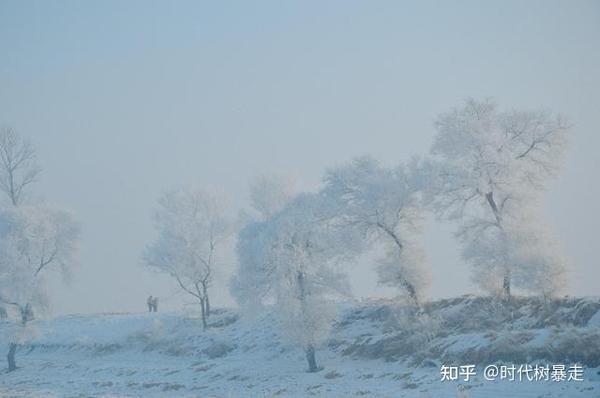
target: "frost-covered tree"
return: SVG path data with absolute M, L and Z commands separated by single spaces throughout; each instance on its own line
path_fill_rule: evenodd
M 502 228 L 463 228 L 461 237 L 464 243 L 463 255 L 477 269 L 472 278 L 482 289 L 498 294 L 503 294 L 509 298 L 510 290 L 506 292 L 504 284 L 501 288 L 499 281 L 504 283 L 506 264 L 511 264 L 510 271 L 511 281 L 515 285 L 540 294 L 546 298 L 555 294 L 557 289 L 565 285 L 565 268 L 566 261 L 559 249 L 560 245 L 549 235 L 545 228 L 541 228 L 540 223 L 529 216 L 525 218 L 515 218 L 507 215 Z
M 148 266 L 169 274 L 175 279 L 180 289 L 199 300 L 201 307 L 202 323 L 206 330 L 210 310 L 209 291 L 216 269 L 219 265 L 218 258 L 219 250 L 231 233 L 232 224 L 227 214 L 226 201 L 223 195 L 210 191 L 186 188 L 165 193 L 160 199 L 155 215 L 155 222 L 158 233 L 158 239 L 146 248 L 144 255 L 144 262 Z
M 279 211 L 296 195 L 297 191 L 294 182 L 290 177 L 278 174 L 263 175 L 254 179 L 250 185 L 250 195 L 251 205 L 254 210 L 259 213 L 261 220 L 267 220 Z
M 6 195 L 2 195 L 2 203 L 9 204 L 16 206 L 21 202 L 23 190 L 35 180 L 40 170 L 35 161 L 35 152 L 31 144 L 22 139 L 11 127 L 5 126 L 0 129 L 0 190 Z M 5 315 L 6 309 L 0 304 L 0 312 Z
M 433 160 L 429 165 L 429 172 L 432 178 L 433 206 L 440 216 L 461 222 L 458 234 L 464 245 L 463 257 L 475 268 L 475 280 L 481 287 L 494 291 L 501 291 L 508 299 L 513 285 L 529 290 L 540 291 L 549 294 L 560 287 L 565 263 L 549 249 L 548 237 L 537 228 L 539 216 L 532 216 L 532 210 L 539 206 L 539 198 L 547 180 L 559 169 L 569 127 L 563 118 L 543 111 L 500 111 L 495 103 L 489 100 L 480 101 L 469 99 L 463 106 L 439 117 L 436 123 L 437 133 L 432 149 Z
M 16 369 L 15 355 L 20 337 L 24 332 L 28 322 L 34 318 L 35 309 L 45 309 L 48 300 L 45 287 L 46 275 L 50 272 L 57 272 L 67 275 L 77 260 L 79 228 L 70 213 L 44 206 L 13 206 L 0 208 L 0 302 L 12 309 L 21 326 L 12 337 L 8 358 L 9 372 Z
M 423 213 L 420 200 L 421 180 L 416 161 L 412 162 L 407 166 L 401 165 L 395 168 L 386 168 L 370 157 L 355 158 L 351 163 L 330 170 L 326 173 L 324 194 L 335 203 L 334 211 L 345 227 L 355 229 L 369 241 L 383 246 L 385 254 L 379 261 L 377 269 L 380 283 L 397 289 L 414 304 L 418 305 L 429 280 L 424 253 L 415 237 L 420 232 Z
M 230 293 L 235 300 L 246 313 L 254 313 L 261 308 L 271 294 L 272 273 L 274 272 L 274 264 L 269 252 L 269 237 L 270 230 L 268 221 L 250 221 L 238 231 L 236 247 L 237 267 L 230 280 Z
M 36 158 L 33 146 L 19 135 L 10 127 L 3 127 L 0 131 L 0 190 L 7 195 L 4 197 L 9 200 L 12 205 L 17 206 L 22 203 L 24 194 L 24 189 L 29 185 L 34 182 L 40 173 L 40 169 L 36 162 Z
M 302 194 L 285 207 L 270 223 L 270 239 L 265 240 L 269 244 L 268 253 L 274 269 L 272 283 L 278 312 L 287 338 L 304 347 L 310 372 L 318 370 L 314 349 L 327 337 L 336 313 L 334 298 L 350 294 L 346 276 L 339 268 L 340 262 L 351 259 L 362 245 L 356 234 L 340 225 L 336 219 L 330 216 L 332 203 L 317 194 Z
M 79 227 L 72 215 L 68 212 L 45 205 L 33 203 L 24 204 L 25 191 L 36 179 L 40 170 L 35 161 L 35 152 L 31 145 L 7 127 L 0 132 L 0 190 L 4 195 L 0 211 L 0 305 L 7 307 L 12 317 L 19 325 L 9 337 L 8 370 L 12 371 L 16 369 L 15 355 L 20 341 L 25 337 L 28 322 L 32 320 L 36 311 L 45 309 L 49 303 L 46 293 L 46 276 L 51 272 L 57 272 L 66 277 L 77 262 Z
M 272 299 L 281 323 L 283 336 L 293 343 L 304 348 L 309 371 L 313 372 L 318 370 L 315 354 L 316 348 L 327 336 L 336 313 L 334 301 L 336 297 L 345 296 L 350 292 L 345 274 L 339 268 L 340 261 L 351 258 L 356 248 L 361 247 L 360 240 L 348 228 L 341 228 L 336 219 L 331 217 L 331 211 L 323 197 L 317 194 L 301 194 L 268 220 L 241 232 L 250 235 L 255 233 L 258 239 L 243 240 L 248 247 L 238 248 L 238 255 L 251 257 L 250 259 L 240 258 L 241 263 L 246 261 L 256 264 L 263 264 L 263 268 L 258 268 L 253 280 L 247 282 L 254 286 L 259 286 L 262 297 Z M 245 283 L 247 279 L 239 279 L 240 283 Z
M 236 247 L 237 261 L 237 268 L 231 279 L 230 291 L 236 302 L 248 312 L 253 312 L 262 306 L 264 300 L 270 293 L 269 276 L 273 269 L 273 265 L 265 249 L 269 246 L 264 242 L 268 229 L 268 223 L 274 215 L 281 211 L 296 195 L 296 190 L 292 179 L 282 175 L 258 176 L 250 185 L 250 204 L 253 212 L 245 217 L 245 224 L 238 233 Z

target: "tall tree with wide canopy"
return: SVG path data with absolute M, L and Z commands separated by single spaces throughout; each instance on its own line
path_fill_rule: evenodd
M 548 232 L 541 232 L 539 220 L 540 196 L 549 180 L 560 167 L 569 129 L 563 117 L 544 111 L 500 110 L 493 101 L 468 99 L 461 107 L 440 116 L 435 124 L 438 132 L 431 150 L 433 161 L 428 164 L 432 183 L 432 203 L 439 216 L 461 222 L 457 235 L 464 244 L 463 256 L 475 269 L 475 281 L 484 288 L 500 292 L 509 299 L 514 282 L 521 288 L 539 290 L 549 295 L 563 284 L 564 262 L 555 251 L 549 252 Z M 532 275 L 539 277 L 536 281 L 531 280 Z
M 238 278 L 239 284 L 249 284 L 260 295 L 260 300 L 272 300 L 280 321 L 282 336 L 288 340 L 304 349 L 309 371 L 313 372 L 318 370 L 315 352 L 318 346 L 327 336 L 336 314 L 335 298 L 348 296 L 349 290 L 346 275 L 340 265 L 343 260 L 351 260 L 361 245 L 361 241 L 354 231 L 342 227 L 331 211 L 330 204 L 321 194 L 300 194 L 277 213 L 268 220 L 242 231 L 243 246 L 238 246 L 238 254 L 242 263 L 262 265 L 253 269 L 256 275 L 249 278 Z M 256 239 L 249 239 L 253 233 Z
M 423 249 L 419 245 L 417 237 L 421 229 L 423 214 L 420 191 L 423 183 L 415 160 L 407 166 L 401 165 L 394 168 L 386 168 L 370 157 L 360 157 L 347 164 L 331 169 L 326 173 L 323 194 L 334 203 L 333 209 L 340 222 L 347 228 L 355 229 L 368 241 L 382 246 L 386 254 L 379 260 L 377 269 L 380 283 L 395 288 L 413 304 L 418 306 L 429 280 L 429 276 Z

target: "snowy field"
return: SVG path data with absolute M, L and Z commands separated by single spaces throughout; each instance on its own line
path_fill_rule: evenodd
M 16 358 L 20 368 L 16 372 L 0 374 L 0 397 L 298 397 L 311 396 L 334 397 L 487 397 L 569 397 L 600 397 L 600 373 L 597 336 L 600 325 L 600 301 L 596 299 L 566 301 L 544 314 L 530 302 L 522 302 L 510 315 L 519 330 L 508 330 L 499 313 L 491 313 L 489 301 L 465 298 L 433 303 L 427 309 L 430 335 L 413 331 L 409 333 L 394 327 L 394 306 L 384 302 L 347 304 L 326 345 L 316 352 L 322 370 L 308 374 L 303 352 L 284 343 L 276 333 L 276 320 L 268 314 L 250 320 L 242 318 L 233 311 L 220 310 L 211 317 L 211 328 L 203 333 L 200 320 L 188 314 L 165 313 L 151 314 L 111 314 L 62 317 L 32 322 L 34 339 L 20 348 Z M 529 336 L 521 341 L 522 346 L 508 345 L 530 357 L 514 357 L 517 362 L 527 358 L 531 363 L 539 363 L 531 355 L 544 351 L 563 356 L 567 364 L 572 358 L 588 362 L 582 382 L 485 381 L 479 373 L 472 381 L 440 382 L 440 364 L 466 364 L 477 356 L 485 361 L 489 348 L 507 363 L 506 346 L 491 342 L 509 338 L 512 332 Z M 596 339 L 582 351 L 556 353 L 562 339 L 583 335 Z M 497 324 L 489 324 L 482 330 L 482 313 L 497 319 Z M 470 326 L 461 318 L 468 308 L 475 322 Z M 2 333 L 8 332 L 8 323 L 2 323 Z

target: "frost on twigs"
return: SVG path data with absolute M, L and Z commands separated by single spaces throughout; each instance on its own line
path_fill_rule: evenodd
M 385 168 L 371 157 L 360 157 L 347 164 L 328 170 L 325 176 L 323 194 L 332 203 L 331 210 L 343 227 L 357 232 L 370 244 L 383 247 L 384 253 L 378 262 L 377 269 L 380 284 L 397 289 L 400 295 L 409 298 L 417 307 L 422 300 L 429 283 L 428 266 L 424 250 L 420 246 L 418 238 L 422 228 L 423 208 L 421 201 L 421 192 L 425 182 L 420 171 L 419 163 L 416 159 L 406 165 L 401 164 L 393 168 Z
M 231 234 L 233 225 L 227 212 L 227 201 L 223 194 L 212 190 L 201 190 L 188 187 L 164 193 L 159 200 L 155 215 L 155 223 L 158 234 L 157 239 L 147 247 L 144 253 L 144 264 L 153 269 L 171 276 L 181 291 L 194 297 L 200 304 L 203 328 L 208 328 L 208 319 L 211 313 L 209 291 L 216 273 L 223 264 L 221 257 L 223 245 Z
M 430 180 L 425 196 L 427 202 L 440 217 L 455 221 L 459 224 L 457 235 L 463 246 L 463 257 L 472 266 L 474 273 L 473 279 L 482 289 L 494 293 L 499 292 L 507 298 L 511 297 L 511 289 L 515 287 L 547 296 L 555 294 L 564 286 L 564 271 L 567 265 L 544 225 L 538 210 L 541 206 L 541 197 L 547 182 L 560 168 L 570 127 L 561 116 L 542 111 L 500 110 L 493 101 L 468 99 L 464 105 L 440 116 L 435 124 L 438 132 L 431 150 L 432 158 L 423 163 L 423 173 Z
M 283 339 L 301 347 L 305 350 L 310 372 L 318 370 L 314 352 L 328 335 L 336 314 L 335 299 L 349 295 L 349 287 L 345 273 L 340 268 L 341 260 L 352 257 L 360 242 L 353 230 L 342 228 L 330 211 L 330 203 L 320 194 L 301 194 L 289 202 L 284 208 L 268 219 L 251 223 L 240 232 L 237 249 L 240 257 L 240 270 L 232 285 L 238 287 L 236 296 L 244 309 L 258 306 L 271 301 L 279 320 L 279 332 Z M 243 299 L 254 295 L 254 300 Z

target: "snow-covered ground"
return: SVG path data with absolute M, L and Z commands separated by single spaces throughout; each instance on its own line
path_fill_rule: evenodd
M 408 326 L 401 326 L 411 315 L 404 315 L 390 302 L 349 303 L 343 306 L 339 321 L 332 331 L 330 340 L 316 353 L 322 371 L 307 374 L 303 350 L 287 346 L 277 334 L 277 321 L 268 313 L 249 320 L 232 310 L 219 310 L 212 316 L 210 329 L 202 332 L 201 323 L 196 317 L 178 313 L 77 315 L 33 322 L 35 338 L 21 347 L 17 353 L 18 371 L 0 374 L 0 397 L 298 397 L 311 396 L 334 397 L 487 397 L 559 397 L 563 398 L 600 397 L 600 299 L 572 299 L 550 303 L 522 300 L 508 308 L 488 299 L 461 298 L 436 302 L 427 306 L 426 314 Z M 493 359 L 506 364 L 584 363 L 584 381 L 485 381 L 481 374 L 484 365 Z M 440 365 L 463 365 L 476 363 L 478 374 L 472 381 L 440 382 Z M 0 327 L 2 333 L 8 333 L 9 323 L 3 322 Z M 0 349 L 7 351 L 5 339 Z

